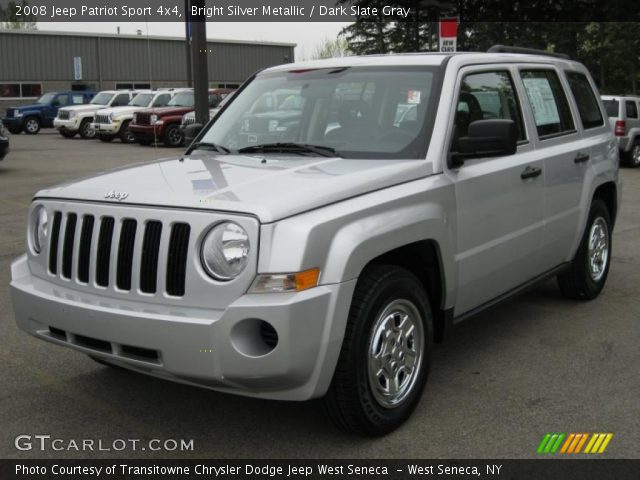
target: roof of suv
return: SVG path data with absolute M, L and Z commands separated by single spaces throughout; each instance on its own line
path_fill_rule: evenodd
M 458 52 L 454 53 L 409 53 L 342 57 L 336 58 L 308 61 L 279 65 L 266 69 L 267 72 L 300 70 L 304 69 L 358 66 L 381 66 L 385 65 L 402 66 L 418 65 L 435 66 L 441 65 L 447 58 L 454 57 L 462 61 L 467 60 L 471 63 L 476 63 L 480 60 L 484 62 L 524 62 L 533 63 L 574 64 L 579 63 L 574 61 L 542 54 L 466 52 Z

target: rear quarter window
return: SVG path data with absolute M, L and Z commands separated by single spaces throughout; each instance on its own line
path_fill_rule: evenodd
M 631 118 L 636 119 L 638 118 L 638 110 L 635 101 L 626 101 L 625 104 L 626 110 L 626 114 L 627 118 Z
M 584 129 L 588 129 L 602 126 L 604 122 L 596 96 L 586 75 L 576 72 L 567 72 L 566 74 L 570 89 L 577 105 L 581 121 Z
M 619 115 L 619 101 L 614 99 L 605 99 L 603 101 L 608 117 L 613 118 L 617 118 Z

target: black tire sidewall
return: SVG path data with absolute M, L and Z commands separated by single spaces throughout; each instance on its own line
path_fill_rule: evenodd
M 82 120 L 82 121 L 79 128 L 79 133 L 82 139 L 90 139 L 95 138 L 96 134 L 95 129 L 93 135 L 88 135 L 84 132 L 88 124 L 90 129 L 91 119 L 87 118 L 86 118 Z
M 351 338 L 351 345 L 346 346 L 354 352 L 351 375 L 354 380 L 357 409 L 356 413 L 360 418 L 360 423 L 364 425 L 366 433 L 375 435 L 388 433 L 403 423 L 411 414 L 419 401 L 427 379 L 430 365 L 430 358 L 433 342 L 433 331 L 430 307 L 422 286 L 418 279 L 408 271 L 396 268 L 392 274 L 369 293 L 367 305 L 360 309 L 354 318 L 356 324 L 354 334 Z M 422 318 L 424 330 L 424 349 L 419 375 L 411 392 L 401 405 L 391 409 L 381 406 L 373 396 L 369 382 L 367 360 L 372 329 L 376 320 L 386 306 L 395 299 L 405 299 L 411 301 L 418 309 Z
M 176 143 L 172 143 L 170 136 L 171 132 L 176 131 L 180 134 L 179 126 L 176 124 L 172 124 L 168 126 L 167 125 L 164 135 L 164 144 L 169 147 L 178 147 L 182 143 L 183 139 L 182 139 Z
M 119 133 L 119 137 L 122 143 L 129 144 L 135 143 L 135 137 L 132 135 L 130 139 L 127 137 L 131 134 L 128 131 L 129 123 L 130 125 L 130 120 L 126 120 L 121 126 Z

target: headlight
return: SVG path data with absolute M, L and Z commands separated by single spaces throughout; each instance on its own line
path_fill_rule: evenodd
M 76 115 L 77 117 L 77 112 L 74 111 L 70 111 L 69 113 L 69 117 L 70 119 L 75 117 Z
M 157 122 L 158 118 L 159 117 L 155 114 L 152 114 L 150 117 L 150 122 L 151 124 L 155 124 Z
M 205 237 L 201 249 L 201 262 L 206 272 L 215 279 L 223 281 L 228 281 L 237 277 L 245 268 L 248 262 L 250 247 L 249 237 L 246 231 L 242 227 L 235 223 L 231 222 L 225 222 L 217 225 L 210 230 Z
M 111 112 L 108 116 L 109 123 L 112 123 L 114 119 L 114 114 L 112 113 Z
M 45 208 L 41 205 L 34 209 L 32 216 L 31 242 L 35 253 L 39 254 L 46 243 L 49 231 L 48 216 Z
M 18 111 L 14 111 L 14 117 L 22 117 L 23 115 L 23 113 Z

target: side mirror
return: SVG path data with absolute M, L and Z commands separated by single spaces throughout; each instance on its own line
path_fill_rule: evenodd
M 203 125 L 198 123 L 194 123 L 186 126 L 184 133 L 184 144 L 188 146 L 190 145 L 203 128 Z
M 465 159 L 505 156 L 515 154 L 517 150 L 517 132 L 514 120 L 502 119 L 490 119 L 488 120 L 478 120 L 470 123 L 467 136 L 459 138 L 457 144 L 457 152 L 452 152 L 451 157 L 451 162 L 452 166 L 459 166 L 463 164 Z

